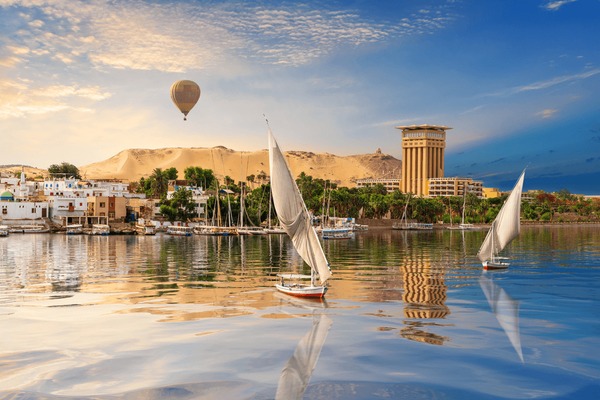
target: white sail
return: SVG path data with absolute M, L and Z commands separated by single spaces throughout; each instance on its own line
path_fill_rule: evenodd
M 482 262 L 490 259 L 501 251 L 515 238 L 520 234 L 520 215 L 521 197 L 525 171 L 523 171 L 511 193 L 499 212 L 477 254 L 479 258 Z
M 271 187 L 274 206 L 281 225 L 291 239 L 295 248 L 304 261 L 317 273 L 323 285 L 331 276 L 329 265 L 311 221 L 310 217 L 295 181 L 292 176 L 285 159 L 270 129 L 268 131 Z
M 519 302 L 515 300 L 510 296 L 499 286 L 493 282 L 490 278 L 482 276 L 479 281 L 481 287 L 493 312 L 519 357 L 522 362 L 524 362 L 521 345 L 519 329 Z
M 292 357 L 288 361 L 281 373 L 275 399 L 280 400 L 302 399 L 307 386 L 318 359 L 332 322 L 327 316 L 321 314 L 313 317 L 313 323 L 312 327 L 300 341 L 297 346 Z

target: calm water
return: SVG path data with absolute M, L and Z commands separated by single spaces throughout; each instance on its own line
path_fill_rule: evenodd
M 514 263 L 508 271 L 483 273 L 475 255 L 486 231 L 404 232 L 379 229 L 357 234 L 355 239 L 323 243 L 334 273 L 325 302 L 299 300 L 275 293 L 273 286 L 277 272 L 305 272 L 286 236 L 220 237 L 118 236 L 98 237 L 51 234 L 12 235 L 0 239 L 0 398 L 5 399 L 123 399 L 291 399 L 495 399 L 598 399 L 600 395 L 600 226 L 573 227 L 526 227 L 508 251 Z

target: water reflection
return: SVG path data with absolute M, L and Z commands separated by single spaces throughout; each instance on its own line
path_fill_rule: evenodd
M 526 393 L 553 393 L 564 399 L 598 378 L 598 360 L 592 356 L 598 345 L 597 290 L 600 229 L 579 227 L 546 232 L 547 228 L 525 227 L 510 249 L 521 262 L 505 274 L 481 274 L 481 266 L 475 256 L 485 232 L 437 231 L 425 234 L 384 230 L 364 232 L 347 241 L 328 241 L 324 244 L 335 273 L 326 302 L 308 302 L 299 313 L 296 303 L 272 289 L 276 273 L 283 269 L 302 271 L 304 267 L 286 236 L 207 237 L 175 238 L 166 235 L 101 237 L 53 235 L 10 236 L 0 239 L 0 324 L 4 327 L 0 347 L 0 398 L 159 398 L 233 398 L 262 399 L 280 397 L 371 399 L 375 393 L 390 398 L 517 398 Z M 527 295 L 527 305 L 519 315 L 518 303 L 497 285 L 505 276 Z M 520 340 L 536 344 L 524 365 Z M 504 351 L 505 334 L 514 349 Z M 492 318 L 484 294 L 499 321 Z M 501 392 L 490 395 L 490 387 Z M 435 359 L 435 363 L 418 362 Z
M 300 341 L 297 346 L 292 356 L 288 361 L 282 371 L 280 377 L 275 398 L 279 400 L 298 399 L 302 398 L 319 357 L 322 348 L 332 324 L 332 320 L 323 314 L 314 314 L 312 318 L 312 327 Z
M 483 274 L 479 279 L 479 283 L 492 310 L 495 316 L 508 338 L 511 344 L 522 362 L 524 362 L 521 345 L 519 329 L 519 302 L 514 299 L 509 295 L 487 274 Z
M 78 260 L 89 258 L 88 251 L 88 246 L 84 244 L 85 237 L 81 235 L 60 235 L 56 240 L 47 242 L 48 246 L 45 276 L 46 280 L 49 284 L 52 292 L 75 292 L 80 290 L 82 283 L 82 277 L 85 273 L 88 265 L 84 262 Z
M 405 327 L 401 329 L 401 336 L 407 339 L 435 345 L 441 345 L 450 338 L 425 331 L 427 327 L 438 325 L 434 322 L 426 322 L 422 320 L 443 319 L 451 313 L 445 303 L 447 298 L 447 287 L 445 283 L 443 270 L 433 267 L 428 253 L 413 247 L 412 255 L 406 258 L 400 269 L 402 273 L 404 285 L 403 301 L 404 305 L 404 316 L 409 319 L 404 321 Z

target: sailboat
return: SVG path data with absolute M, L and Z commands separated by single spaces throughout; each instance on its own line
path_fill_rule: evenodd
M 429 223 L 425 223 L 413 222 L 409 223 L 407 217 L 407 209 L 411 199 L 411 195 L 409 193 L 407 200 L 401 219 L 399 223 L 394 223 L 391 229 L 398 230 L 433 230 L 433 224 Z
M 489 304 L 500 325 L 503 329 L 516 352 L 522 362 L 524 361 L 521 344 L 519 329 L 519 302 L 506 293 L 504 290 L 491 279 L 485 276 L 481 276 L 479 282 Z
M 291 239 L 296 250 L 302 258 L 311 268 L 311 275 L 279 275 L 281 282 L 275 285 L 280 292 L 300 297 L 313 297 L 320 298 L 324 296 L 327 290 L 326 282 L 331 276 L 329 265 L 322 248 L 316 232 L 312 225 L 312 221 L 302 197 L 285 159 L 269 127 L 268 132 L 270 171 L 271 187 L 274 206 L 281 225 Z M 288 283 L 284 279 L 310 279 L 310 285 L 299 283 Z M 317 285 L 317 274 L 320 281 Z
M 476 226 L 470 223 L 466 223 L 465 221 L 466 201 L 466 197 L 468 189 L 468 185 L 466 182 L 463 191 L 463 203 L 462 210 L 461 223 L 456 227 L 451 226 L 447 228 L 453 230 L 474 230 L 478 229 Z M 452 219 L 452 216 L 449 217 Z
M 481 246 L 477 255 L 482 262 L 484 269 L 501 269 L 506 268 L 510 265 L 505 257 L 499 257 L 498 254 L 515 238 L 520 234 L 520 215 L 521 197 L 525 171 L 524 169 L 516 184 L 491 226 Z

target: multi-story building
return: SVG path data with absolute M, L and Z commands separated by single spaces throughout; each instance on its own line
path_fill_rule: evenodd
M 471 193 L 480 198 L 483 197 L 482 181 L 475 181 L 471 178 L 449 177 L 443 177 L 441 178 L 431 178 L 428 182 L 428 197 L 434 197 L 441 196 L 445 197 L 450 196 L 462 196 L 466 193 Z
M 428 180 L 432 178 L 444 177 L 444 153 L 446 138 L 446 131 L 453 128 L 444 126 L 430 125 L 423 125 L 396 126 L 396 129 L 402 129 L 402 178 L 400 186 L 400 190 L 405 193 L 411 193 L 418 196 L 427 196 L 429 187 Z
M 92 217 L 106 217 L 108 221 L 124 221 L 127 214 L 127 205 L 128 199 L 122 196 L 92 196 L 87 198 L 87 216 Z
M 110 180 L 104 181 L 85 181 L 72 178 L 64 179 L 57 179 L 53 178 L 44 180 L 44 195 L 49 196 L 86 197 L 94 196 L 95 197 L 101 196 L 110 197 L 122 197 L 127 195 L 129 184 L 123 182 Z
M 502 194 L 499 190 L 498 188 L 483 188 L 483 197 L 486 198 L 496 198 L 501 196 Z
M 49 212 L 49 217 L 56 223 L 63 226 L 74 223 L 82 223 L 82 219 L 85 217 L 87 210 L 87 197 L 59 196 L 48 196 Z
M 401 180 L 398 178 L 367 178 L 361 179 L 356 180 L 356 184 L 358 188 L 374 186 L 380 184 L 384 186 L 388 192 L 392 192 L 400 189 L 400 184 Z

